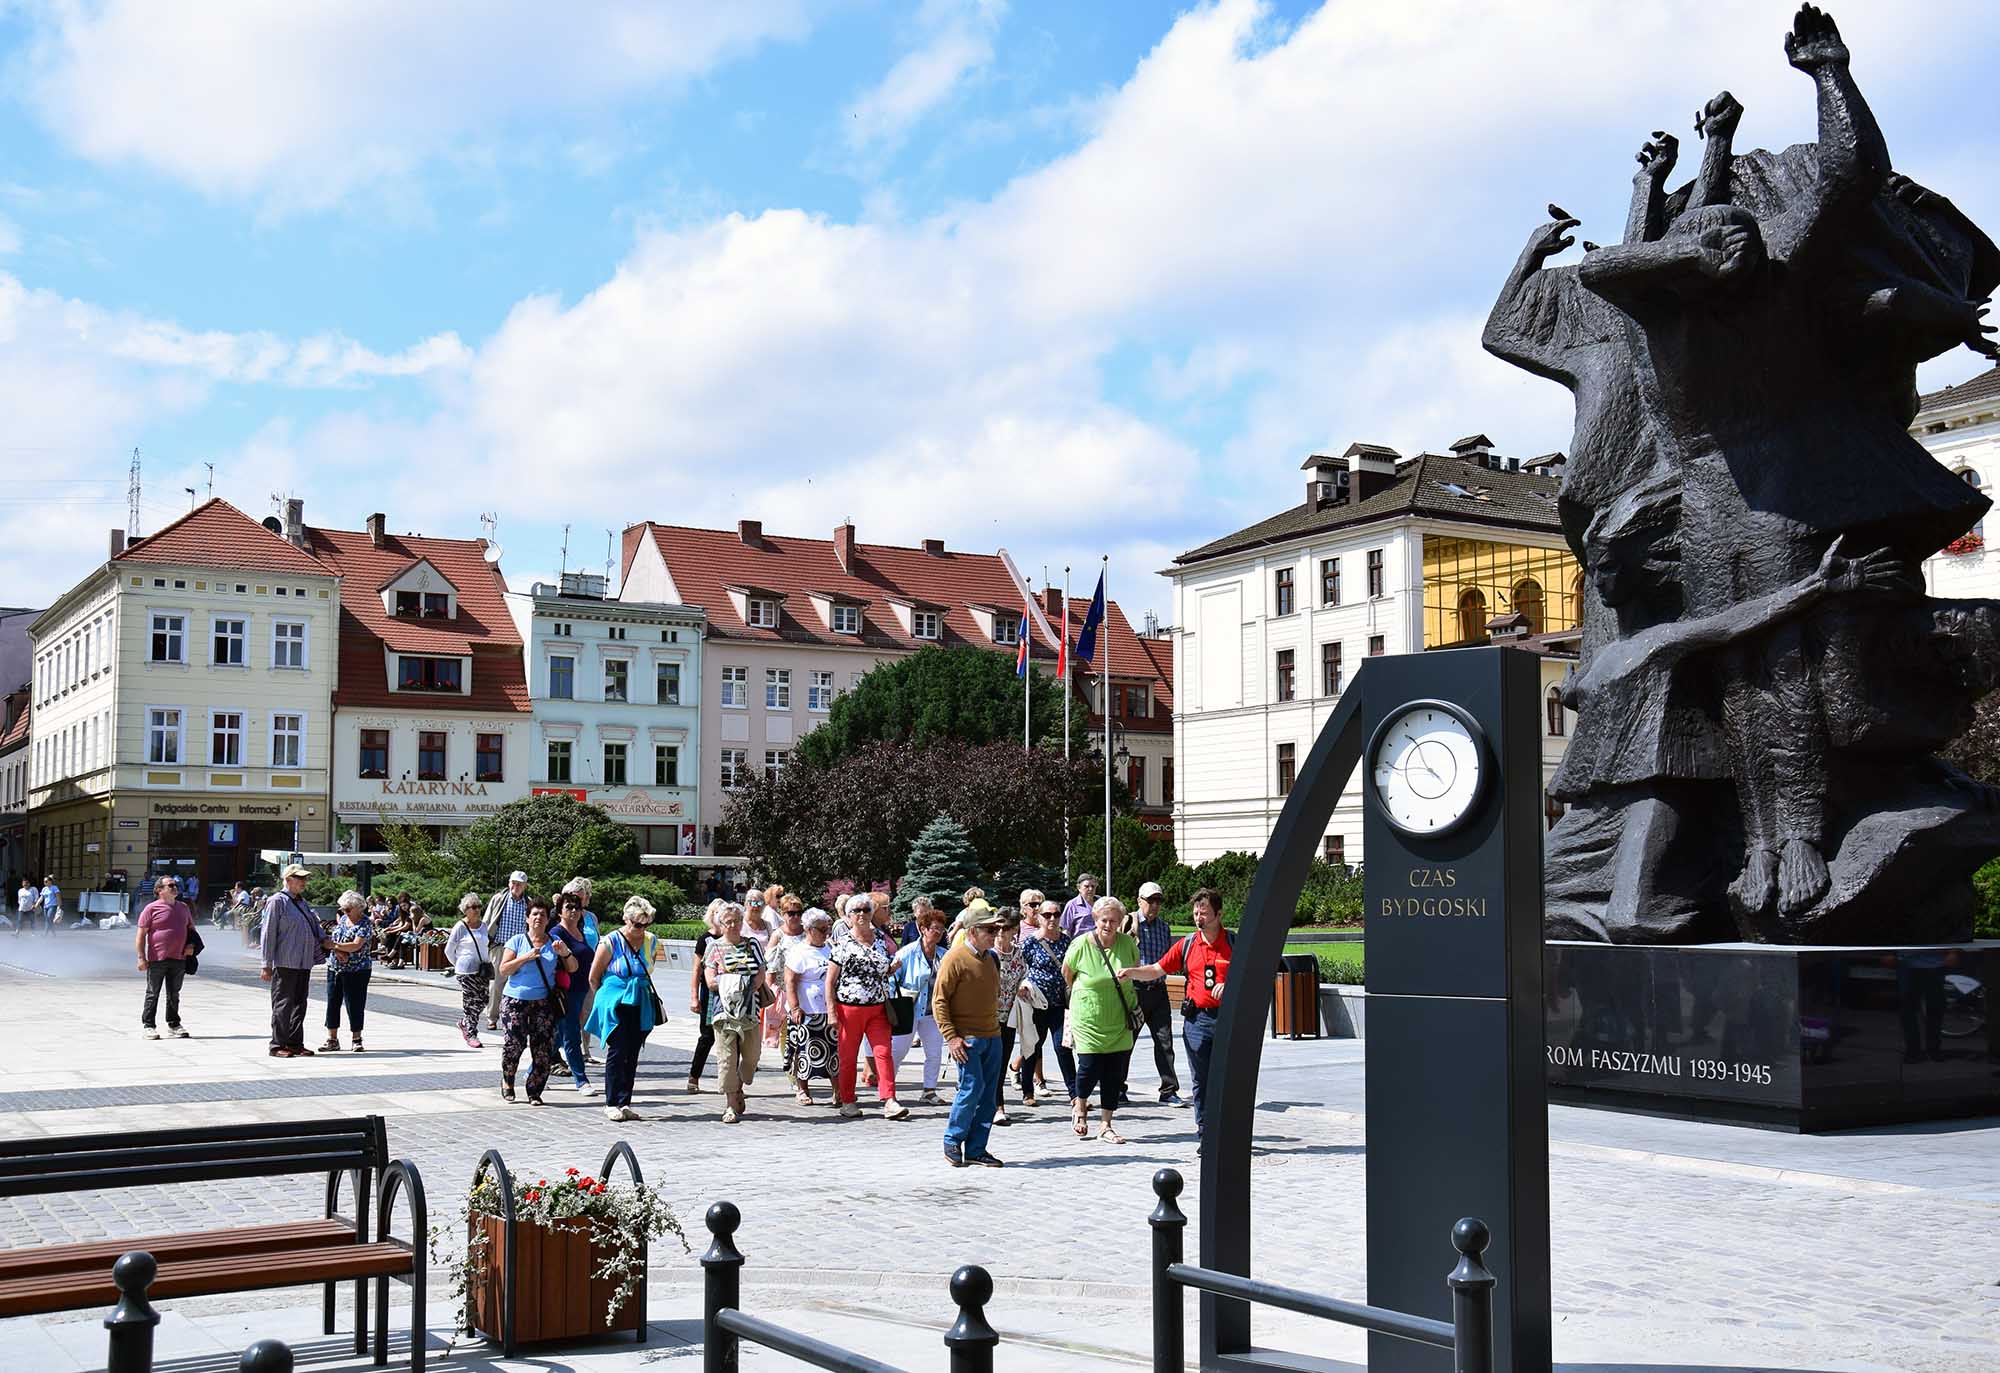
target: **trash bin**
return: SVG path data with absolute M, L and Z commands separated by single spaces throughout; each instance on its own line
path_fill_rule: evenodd
M 1294 1039 L 1324 1037 L 1319 1008 L 1319 971 L 1317 959 L 1311 955 L 1287 955 L 1282 957 L 1272 1002 L 1272 1037 Z

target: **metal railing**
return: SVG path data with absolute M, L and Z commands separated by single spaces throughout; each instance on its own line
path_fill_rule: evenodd
M 1482 1260 L 1491 1236 L 1485 1223 L 1473 1218 L 1460 1219 L 1451 1231 L 1451 1241 L 1460 1258 L 1445 1280 L 1452 1297 L 1453 1319 L 1448 1322 L 1364 1304 L 1348 1302 L 1182 1262 L 1186 1219 L 1177 1202 L 1185 1183 L 1178 1170 L 1163 1168 L 1154 1175 L 1153 1187 L 1158 1200 L 1148 1220 L 1153 1233 L 1153 1373 L 1183 1373 L 1185 1365 L 1185 1289 L 1190 1288 L 1247 1303 L 1274 1307 L 1452 1351 L 1454 1373 L 1493 1373 L 1492 1300 L 1496 1280 Z
M 727 1201 L 711 1204 L 704 1219 L 713 1239 L 700 1259 L 704 1280 L 703 1327 L 703 1373 L 738 1373 L 740 1344 L 746 1340 L 833 1373 L 902 1373 L 892 1366 L 745 1313 L 739 1308 L 741 1272 L 746 1260 L 733 1241 L 742 1218 L 737 1207 Z M 966 1264 L 954 1272 L 948 1286 L 959 1316 L 943 1339 L 949 1351 L 949 1373 L 993 1373 L 995 1349 L 1000 1339 L 983 1312 L 993 1293 L 993 1280 L 984 1268 Z
M 113 1267 L 113 1280 L 120 1293 L 119 1301 L 103 1323 L 108 1332 L 106 1373 L 152 1373 L 155 1331 L 162 1318 L 148 1300 L 148 1291 L 157 1274 L 157 1263 L 151 1254 L 139 1250 L 123 1255 Z M 239 1373 L 293 1373 L 294 1357 L 289 1347 L 279 1340 L 257 1340 L 243 1351 L 238 1364 Z

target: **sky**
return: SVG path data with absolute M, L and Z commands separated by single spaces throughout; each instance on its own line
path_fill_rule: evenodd
M 97 566 L 125 512 L 129 457 L 143 455 L 142 532 L 158 529 L 211 489 L 257 517 L 297 495 L 310 523 L 473 537 L 492 514 L 514 585 L 604 564 L 608 534 L 640 519 L 821 537 L 851 517 L 861 540 L 1009 550 L 1033 581 L 1068 564 L 1081 596 L 1108 555 L 1115 598 L 1171 622 L 1170 558 L 1300 499 L 1301 460 L 1361 439 L 1414 453 L 1478 431 L 1523 457 L 1568 446 L 1568 394 L 1482 354 L 1477 334 L 1502 278 L 1552 201 L 1582 218 L 1581 236 L 1618 241 L 1637 147 L 1657 128 L 1681 136 L 1683 179 L 1700 160 L 1692 112 L 1725 86 L 1746 104 L 1738 148 L 1812 140 L 1811 84 L 1783 60 L 1790 6 L 1518 0 L 1029 3 L 1025 0 L 600 0 L 586 7 L 490 0 L 204 0 L 0 0 L 0 604 L 42 605 Z M 1991 77 L 2000 17 L 1989 0 L 1833 5 L 1898 167 L 2000 234 L 2000 160 Z M 1963 349 L 1919 373 L 1926 390 L 1974 375 L 1985 363 Z

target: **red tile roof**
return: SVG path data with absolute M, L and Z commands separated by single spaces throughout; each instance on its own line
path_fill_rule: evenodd
M 339 670 L 335 706 L 524 713 L 530 709 L 521 638 L 504 601 L 505 584 L 498 564 L 485 562 L 482 540 L 388 535 L 379 549 L 366 532 L 308 528 L 306 541 L 314 554 L 343 577 Z M 457 592 L 457 617 L 452 620 L 402 620 L 385 611 L 379 590 L 420 559 L 428 561 Z M 470 692 L 464 695 L 394 692 L 389 689 L 383 646 L 400 652 L 472 657 Z
M 990 605 L 1021 613 L 1020 596 L 997 555 L 954 552 L 928 553 L 921 549 L 856 543 L 853 570 L 841 568 L 832 541 L 764 534 L 753 548 L 732 531 L 647 524 L 628 529 L 626 567 L 637 544 L 634 532 L 650 532 L 683 601 L 708 611 L 708 637 L 757 642 L 860 646 L 885 651 L 913 651 L 928 644 L 995 648 L 968 608 L 971 604 Z M 737 612 L 728 588 L 762 588 L 783 596 L 777 628 L 751 627 Z M 943 610 L 940 640 L 918 640 L 904 631 L 890 604 L 895 600 Z M 861 634 L 833 634 L 811 600 L 814 595 L 861 606 Z M 1053 650 L 1036 638 L 1032 652 L 1036 658 L 1053 658 Z
M 112 561 L 153 564 L 171 564 L 259 572 L 331 575 L 333 570 L 221 498 L 213 498 L 155 533 L 132 542 Z
M 1167 638 L 1145 638 L 1134 631 L 1117 601 L 1107 603 L 1106 628 L 1099 630 L 1104 639 L 1098 650 L 1098 663 L 1103 664 L 1107 653 L 1112 681 L 1151 681 L 1156 717 L 1170 719 L 1173 699 L 1172 642 Z M 1074 666 L 1081 673 L 1085 665 L 1074 660 L 1075 644 L 1090 603 L 1087 597 L 1070 599 L 1069 630 Z M 1058 592 L 1046 593 L 1043 608 L 1060 634 L 1062 598 Z

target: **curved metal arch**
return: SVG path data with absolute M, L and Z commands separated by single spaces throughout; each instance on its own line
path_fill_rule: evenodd
M 369 1243 L 369 1214 L 372 1169 L 364 1166 L 349 1170 L 355 1201 L 355 1243 Z M 355 1280 L 355 1304 L 354 1353 L 359 1356 L 367 1351 L 367 1278 Z M 338 1218 L 338 1200 L 342 1171 L 335 1169 L 328 1172 L 325 1193 L 325 1218 Z M 323 1334 L 335 1334 L 336 1282 L 324 1283 L 323 1304 Z
M 1232 951 L 1228 988 L 1221 1005 L 1211 1067 L 1201 1166 L 1200 1250 L 1203 1267 L 1249 1277 L 1251 1248 L 1250 1154 L 1263 1038 L 1283 946 L 1322 835 L 1361 758 L 1364 695 L 1372 675 L 1365 660 L 1319 733 L 1291 789 L 1259 863 Z M 1204 1293 L 1201 1299 L 1201 1365 L 1213 1368 L 1218 1354 L 1242 1353 L 1250 1349 L 1250 1306 L 1245 1302 Z
M 642 1188 L 644 1184 L 642 1172 L 635 1154 L 627 1141 L 621 1140 L 615 1142 L 607 1152 L 597 1176 L 607 1181 L 614 1164 L 622 1159 L 627 1167 L 635 1188 Z M 639 1276 L 633 1298 L 637 1302 L 638 1315 L 637 1342 L 644 1343 L 647 1337 L 647 1271 L 649 1260 L 649 1244 L 642 1234 L 638 1259 Z
M 516 1296 L 518 1269 L 518 1220 L 510 1174 L 498 1149 L 489 1149 L 481 1157 L 472 1176 L 470 1190 L 476 1190 L 490 1168 L 494 1174 L 500 1195 L 504 1253 L 503 1258 L 501 1337 L 503 1358 L 513 1358 L 516 1348 Z M 474 1331 L 471 1296 L 469 1291 L 463 1317 L 466 1333 Z M 469 1218 L 467 1238 L 470 1243 L 475 1221 Z M 489 1254 L 486 1261 L 490 1264 L 493 1257 Z
M 428 1211 L 422 1177 L 412 1162 L 398 1158 L 384 1168 L 377 1212 L 377 1233 L 381 1241 L 394 1243 L 392 1231 L 393 1208 L 399 1192 L 408 1191 L 407 1208 L 410 1214 L 412 1267 L 409 1282 L 412 1292 L 411 1373 L 422 1373 L 425 1359 L 428 1223 Z M 388 1349 L 388 1275 L 376 1278 L 375 1364 L 386 1364 Z

